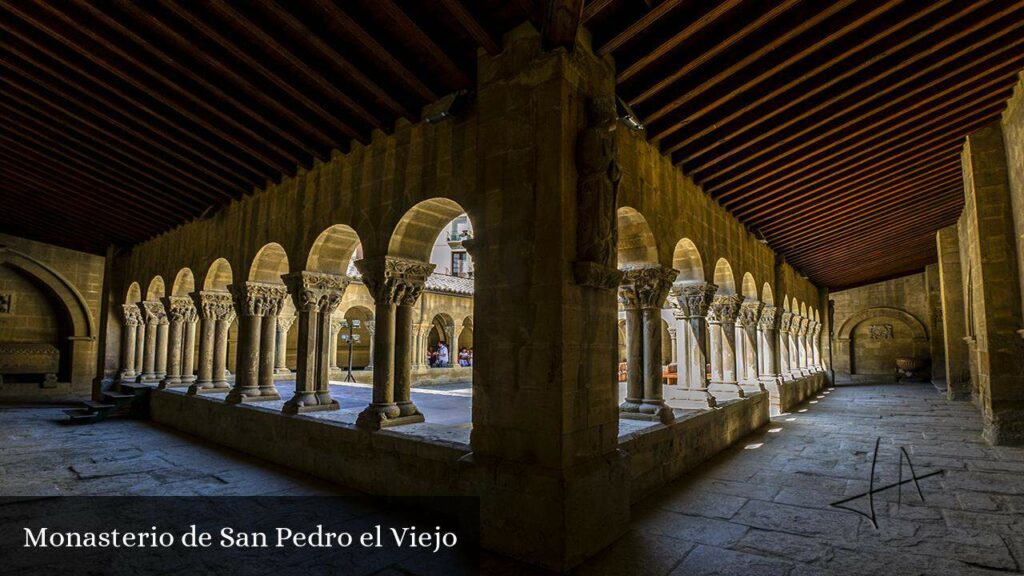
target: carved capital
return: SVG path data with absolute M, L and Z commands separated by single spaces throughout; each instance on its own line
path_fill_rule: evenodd
M 807 328 L 809 323 L 809 319 L 799 315 L 798 319 L 794 319 L 794 321 L 792 329 L 795 334 L 799 336 L 802 336 L 806 334 Z
M 371 338 L 375 335 L 375 320 L 370 319 L 363 321 L 363 326 Z
M 143 316 L 138 304 L 126 304 L 122 306 L 125 322 L 125 326 L 130 327 L 138 327 L 143 321 Z
M 177 323 L 181 323 L 195 318 L 195 308 L 191 298 L 184 296 L 171 296 L 163 299 L 164 307 L 171 322 Z
M 616 290 L 622 281 L 622 272 L 614 268 L 593 262 L 579 261 L 573 264 L 574 279 L 578 285 L 609 290 Z
M 765 331 L 773 331 L 779 329 L 781 320 L 781 310 L 775 306 L 769 305 L 765 305 L 762 310 L 758 322 L 759 328 Z
M 278 315 L 288 294 L 287 288 L 283 285 L 257 282 L 246 282 L 241 284 L 231 285 L 230 289 L 239 315 L 252 317 L 272 315 Z
M 705 318 L 718 288 L 716 284 L 675 284 L 670 292 L 669 301 L 673 308 L 678 309 L 681 316 L 691 318 Z
M 764 304 L 759 301 L 754 300 L 742 301 L 737 319 L 737 323 L 746 327 L 753 327 L 757 325 Z
M 791 312 L 783 311 L 781 314 L 781 318 L 779 328 L 781 332 L 785 333 L 789 333 L 790 329 L 794 316 Z
M 141 314 L 147 325 L 156 325 L 166 322 L 166 312 L 163 304 L 157 301 L 143 301 L 138 304 Z
M 346 276 L 315 272 L 301 271 L 282 277 L 290 290 L 296 310 L 300 311 L 317 311 L 328 314 L 332 313 L 340 306 L 341 299 L 351 280 Z
M 362 280 L 377 303 L 410 305 L 415 303 L 423 289 L 427 278 L 433 271 L 436 265 L 426 262 L 405 258 L 386 256 L 369 259 L 364 258 L 354 263 L 362 275 Z
M 743 297 L 739 295 L 734 294 L 732 295 L 720 295 L 715 297 L 708 309 L 707 318 L 709 323 L 735 323 L 738 316 L 740 307 L 743 301 Z
M 622 283 L 619 288 L 620 300 L 622 302 L 625 292 L 627 300 L 635 299 L 636 305 L 642 308 L 661 308 L 672 286 L 672 282 L 678 275 L 678 270 L 655 265 L 651 266 L 631 267 L 623 270 Z
M 295 316 L 278 316 L 278 327 L 281 331 L 286 332 L 290 329 L 294 322 L 296 318 Z
M 215 320 L 234 318 L 233 301 L 231 294 L 227 292 L 211 291 L 200 291 L 196 298 L 196 304 L 204 319 Z
M 820 334 L 822 326 L 820 322 L 816 322 L 814 323 L 813 332 L 813 336 L 814 338 L 818 338 Z

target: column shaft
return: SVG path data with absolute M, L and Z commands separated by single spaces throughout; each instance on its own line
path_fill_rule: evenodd
M 408 416 L 420 413 L 411 399 L 411 384 L 412 376 L 411 371 L 413 339 L 413 330 L 412 323 L 414 308 L 412 303 L 402 303 L 397 305 L 395 321 L 395 354 L 394 358 L 395 372 L 394 382 L 395 390 L 395 399 L 400 411 L 400 416 Z

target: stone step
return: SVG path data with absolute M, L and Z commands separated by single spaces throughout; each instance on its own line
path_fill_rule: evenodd
M 100 413 L 91 411 L 88 408 L 64 409 L 64 413 L 68 415 L 71 423 L 76 424 L 89 424 L 100 420 L 101 418 Z
M 85 408 L 94 412 L 98 412 L 105 413 L 118 407 L 116 404 L 109 404 L 92 401 L 83 401 L 82 403 Z

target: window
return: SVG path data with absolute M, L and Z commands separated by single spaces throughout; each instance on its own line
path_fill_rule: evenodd
M 458 276 L 465 276 L 468 271 L 467 253 L 463 251 L 453 251 L 451 256 L 452 260 L 451 270 L 453 275 Z

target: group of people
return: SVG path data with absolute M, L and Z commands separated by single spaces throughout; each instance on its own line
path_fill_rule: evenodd
M 428 363 L 431 368 L 450 367 L 450 353 L 448 347 L 444 342 L 440 342 L 437 346 L 431 347 L 428 350 L 427 357 Z M 464 367 L 472 366 L 473 362 L 473 349 L 464 347 L 458 351 L 457 360 L 459 366 Z

